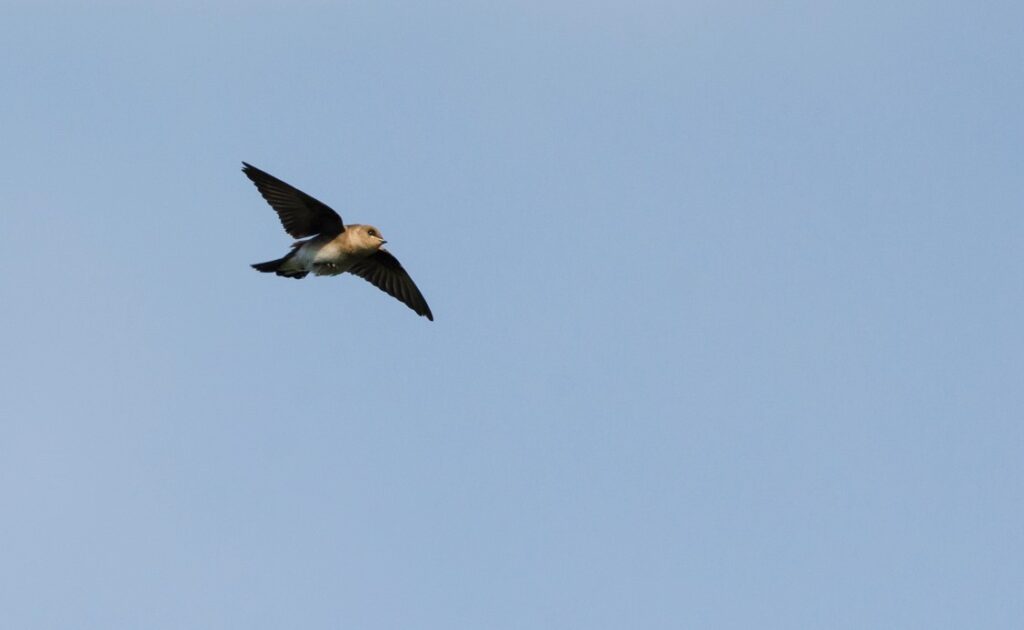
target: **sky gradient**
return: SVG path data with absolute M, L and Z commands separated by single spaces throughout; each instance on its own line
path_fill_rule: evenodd
M 1024 8 L 1012 2 L 706 2 L 338 3 L 12 3 L 0 23 L 0 177 L 5 195 L 0 217 L 0 544 L 0 626 L 20 629 L 383 628 L 1018 628 L 1024 613 L 1024 280 Z M 239 167 L 245 159 L 334 207 L 347 222 L 377 224 L 432 306 L 432 324 L 355 276 L 288 280 L 257 273 L 248 264 L 281 256 L 291 241 Z

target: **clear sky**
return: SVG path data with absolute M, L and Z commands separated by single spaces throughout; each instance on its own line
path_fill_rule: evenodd
M 367 629 L 700 628 L 1019 628 L 1024 614 L 1024 9 L 1019 2 L 438 2 L 18 3 L 4 5 L 0 29 L 0 262 L 0 625 L 10 629 L 347 628 Z M 378 225 L 433 307 L 433 324 L 354 276 L 289 280 L 256 273 L 248 264 L 282 256 L 291 240 L 239 168 L 246 159 L 335 207 L 348 222 Z

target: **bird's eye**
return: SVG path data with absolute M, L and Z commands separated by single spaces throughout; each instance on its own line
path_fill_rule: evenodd
M 368 233 L 371 236 L 376 236 L 376 231 L 374 230 L 369 230 Z

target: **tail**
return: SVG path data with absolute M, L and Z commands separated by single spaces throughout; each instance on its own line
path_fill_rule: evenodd
M 294 250 L 280 259 L 250 265 L 256 270 L 266 273 L 273 272 L 280 276 L 298 279 L 304 278 L 309 271 L 293 269 L 282 269 L 285 263 L 292 258 L 296 250 Z

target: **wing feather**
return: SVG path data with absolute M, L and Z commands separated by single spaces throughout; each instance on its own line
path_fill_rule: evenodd
M 282 224 L 287 233 L 296 238 L 303 238 L 320 234 L 338 234 L 345 230 L 341 217 L 333 209 L 307 194 L 271 175 L 243 161 L 243 172 L 255 185 L 260 193 L 277 213 Z
M 372 255 L 359 261 L 349 269 L 350 272 L 368 281 L 372 284 L 405 304 L 419 315 L 433 321 L 432 313 L 426 301 L 409 275 L 396 258 L 389 252 L 382 248 Z

